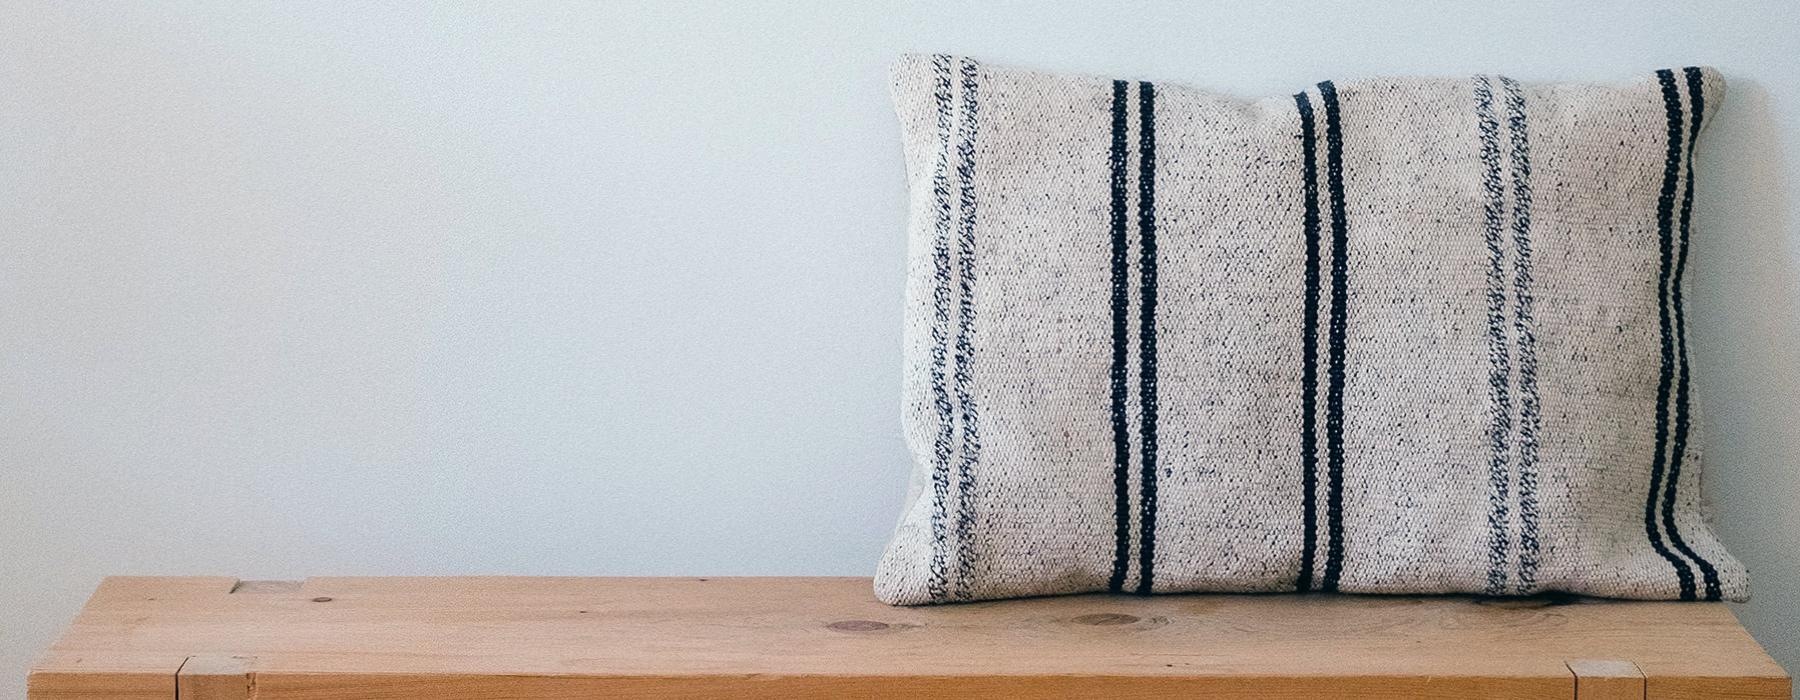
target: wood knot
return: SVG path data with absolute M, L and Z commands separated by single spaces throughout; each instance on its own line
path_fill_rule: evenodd
M 826 625 L 829 629 L 842 632 L 872 632 L 886 630 L 890 628 L 889 624 L 877 621 L 865 620 L 845 620 L 832 622 Z
M 1092 613 L 1071 618 L 1074 623 L 1099 626 L 1111 626 L 1132 624 L 1141 620 L 1137 616 L 1119 613 Z
M 332 602 L 334 599 L 331 597 L 323 596 L 311 598 L 311 602 L 319 603 Z

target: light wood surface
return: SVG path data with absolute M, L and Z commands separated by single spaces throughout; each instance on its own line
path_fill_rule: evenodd
M 1543 600 L 1485 601 L 1461 597 L 1247 596 L 1080 596 L 899 609 L 873 601 L 867 578 L 318 578 L 300 582 L 242 582 L 228 578 L 118 578 L 106 579 L 77 619 L 34 669 L 29 686 L 32 699 L 127 698 L 237 699 L 713 697 L 741 699 L 863 697 L 1572 698 L 1789 698 L 1789 680 L 1721 604 Z
M 1641 700 L 1646 697 L 1646 678 L 1633 662 L 1614 659 L 1578 659 L 1569 661 L 1568 666 L 1575 677 L 1575 697 L 1581 700 Z

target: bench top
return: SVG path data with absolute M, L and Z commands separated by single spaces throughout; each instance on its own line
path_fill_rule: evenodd
M 1304 595 L 1075 596 L 914 608 L 889 607 L 874 600 L 866 578 L 314 578 L 301 582 L 265 582 L 218 578 L 114 577 L 104 581 L 76 620 L 31 672 L 30 698 L 173 698 L 180 698 L 621 697 L 1075 697 L 1553 697 L 1681 697 L 1789 698 L 1789 679 L 1721 604 L 1558 599 L 1486 600 L 1464 597 L 1371 597 Z

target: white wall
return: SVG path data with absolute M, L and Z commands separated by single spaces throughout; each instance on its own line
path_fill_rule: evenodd
M 1324 77 L 1499 71 L 1524 79 L 1620 80 L 1659 67 L 1709 62 L 1726 73 L 1732 90 L 1701 156 L 1690 312 L 1712 493 L 1726 540 L 1753 568 L 1756 600 L 1738 612 L 1786 665 L 1800 670 L 1800 472 L 1800 198 L 1800 61 L 1794 57 L 1800 12 L 1792 2 L 1673 3 L 1269 4 L 1119 7 L 796 4 L 466 3 L 373 8 L 357 3 L 71 3 L 31 1 L 0 5 L 0 694 L 22 692 L 22 672 L 104 573 L 215 574 L 267 579 L 334 574 L 868 574 L 895 516 L 909 464 L 898 434 L 899 319 L 902 282 L 902 166 L 883 71 L 899 51 L 940 49 L 1028 67 L 1180 81 L 1245 95 L 1287 94 Z

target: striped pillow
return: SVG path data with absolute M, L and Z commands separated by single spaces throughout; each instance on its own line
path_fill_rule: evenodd
M 913 490 L 874 585 L 882 601 L 910 604 L 1077 592 L 1286 591 L 1525 594 L 1551 590 L 1620 598 L 1738 600 L 1747 596 L 1747 572 L 1719 543 L 1701 515 L 1699 453 L 1682 303 L 1691 213 L 1693 143 L 1722 96 L 1723 82 L 1711 68 L 1668 69 L 1624 85 L 1524 84 L 1499 76 L 1323 82 L 1294 96 L 1245 101 L 1173 85 L 1048 75 L 945 56 L 909 56 L 895 68 L 895 89 L 911 186 L 904 384 L 905 432 L 917 462 Z

